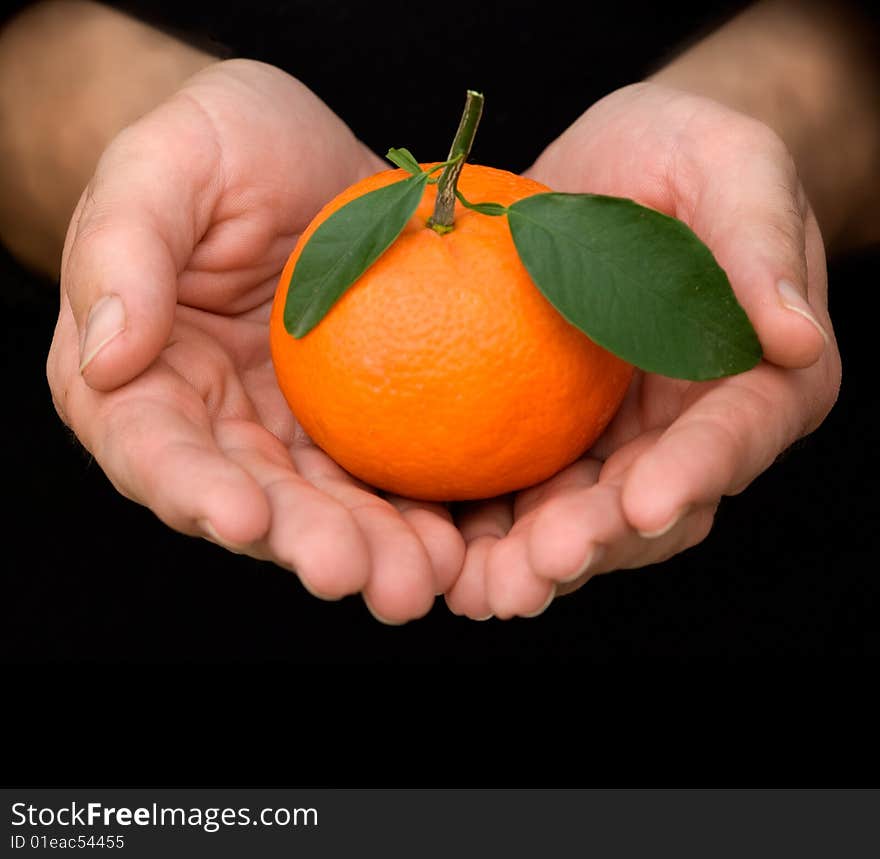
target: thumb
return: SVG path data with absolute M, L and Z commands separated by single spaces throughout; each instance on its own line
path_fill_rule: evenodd
M 756 330 L 766 359 L 780 366 L 793 368 L 813 365 L 824 351 L 831 329 L 826 310 L 827 275 L 821 237 L 797 174 L 795 164 L 783 141 L 770 128 L 709 101 L 688 96 L 648 87 L 635 92 L 623 90 L 590 109 L 576 124 L 545 151 L 528 173 L 555 188 L 629 197 L 685 221 L 713 252 Z M 617 110 L 621 98 L 627 110 Z
M 818 360 L 830 339 L 826 309 L 827 279 L 824 250 L 817 223 L 798 180 L 793 162 L 781 146 L 778 152 L 767 146 L 754 152 L 748 164 L 741 166 L 737 182 L 717 178 L 703 186 L 696 208 L 685 216 L 696 232 L 711 248 L 718 262 L 726 271 L 735 292 L 755 328 L 767 360 L 782 367 L 799 368 L 810 366 Z
M 111 390 L 128 382 L 152 363 L 167 343 L 173 321 L 176 302 L 176 273 L 169 251 L 157 234 L 110 213 L 113 220 L 101 229 L 88 228 L 73 239 L 68 261 L 62 270 L 61 289 L 67 294 L 77 327 L 79 347 L 79 369 L 86 382 L 95 389 Z
M 163 130 L 160 117 L 150 117 L 124 131 L 105 152 L 87 189 L 83 194 L 69 228 L 62 261 L 61 288 L 71 305 L 79 339 L 79 369 L 88 385 L 99 390 L 111 390 L 133 379 L 150 365 L 167 345 L 175 315 L 178 274 L 186 265 L 206 217 L 199 213 L 198 191 L 205 188 L 204 165 L 194 166 L 194 173 L 178 151 L 173 156 L 156 132 Z

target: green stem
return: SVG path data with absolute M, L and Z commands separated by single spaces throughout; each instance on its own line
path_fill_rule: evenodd
M 427 224 L 441 234 L 449 231 L 453 228 L 457 183 L 461 171 L 468 156 L 481 117 L 484 99 L 482 94 L 468 89 L 463 114 L 449 153 L 448 159 L 451 163 L 445 168 L 438 182 L 438 189 L 434 211 Z

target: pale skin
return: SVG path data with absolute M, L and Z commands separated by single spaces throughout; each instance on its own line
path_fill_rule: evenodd
M 473 618 L 533 616 L 596 573 L 654 564 L 704 539 L 721 497 L 741 491 L 790 444 L 819 425 L 835 401 L 841 366 L 827 309 L 825 244 L 860 244 L 880 237 L 876 216 L 880 142 L 870 51 L 860 51 L 859 30 L 809 4 L 761 3 L 643 83 L 613 93 L 591 108 L 542 154 L 529 173 L 555 189 L 628 195 L 686 221 L 717 255 L 760 337 L 766 360 L 750 372 L 715 383 L 689 384 L 639 373 L 619 414 L 590 454 L 542 485 L 509 498 L 471 504 L 454 523 L 444 506 L 381 496 L 352 478 L 304 437 L 278 391 L 268 355 L 266 323 L 278 274 L 297 236 L 323 202 L 357 179 L 385 167 L 320 100 L 288 74 L 244 59 L 221 62 L 102 6 L 53 2 L 32 8 L 0 34 L 0 111 L 19 118 L 15 139 L 0 140 L 0 179 L 17 196 L 18 212 L 0 210 L 0 234 L 14 253 L 51 272 L 60 259 L 61 309 L 47 369 L 56 408 L 121 492 L 151 509 L 170 527 L 291 568 L 314 595 L 332 599 L 359 592 L 378 619 L 397 624 L 425 615 L 441 592 L 453 611 Z M 815 75 L 807 91 L 836 93 L 807 104 L 784 96 L 794 67 Z M 8 82 L 25 57 L 31 66 L 27 104 Z M 61 119 L 71 97 L 46 106 L 62 75 L 79 100 Z M 89 58 L 114 35 L 100 63 L 65 63 L 65 50 Z M 63 140 L 39 133 L 51 106 L 54 123 L 69 129 Z M 739 73 L 745 57 L 768 78 L 757 83 Z M 774 28 L 802 28 L 796 40 L 774 39 Z M 753 59 L 772 49 L 774 61 L 763 67 Z M 835 144 L 846 117 L 846 147 Z

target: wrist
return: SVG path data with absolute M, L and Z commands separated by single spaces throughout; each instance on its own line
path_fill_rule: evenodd
M 838 5 L 778 0 L 755 5 L 653 75 L 651 80 L 711 98 L 763 122 L 779 134 L 793 156 L 828 245 L 842 247 L 863 244 L 880 238 L 880 222 L 875 214 L 880 208 L 880 93 L 877 88 L 880 71 L 870 31 Z
M 119 131 L 173 93 L 183 81 L 216 59 L 127 16 L 92 2 L 48 2 L 35 4 L 10 22 L 0 34 L 0 159 L 0 181 L 6 191 L 0 201 L 0 239 L 24 261 L 50 272 L 56 271 L 69 219 L 103 149 Z

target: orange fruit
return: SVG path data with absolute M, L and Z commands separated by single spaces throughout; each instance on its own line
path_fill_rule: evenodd
M 541 482 L 583 454 L 601 433 L 618 408 L 631 378 L 632 367 L 598 345 L 566 321 L 539 292 L 519 259 L 505 217 L 489 217 L 456 204 L 454 230 L 442 236 L 425 225 L 434 208 L 436 186 L 428 185 L 418 211 L 398 238 L 304 338 L 296 339 L 284 329 L 283 313 L 289 281 L 301 250 L 318 225 L 349 200 L 408 176 L 403 170 L 389 170 L 359 181 L 325 206 L 302 235 L 281 275 L 270 321 L 271 352 L 279 386 L 295 416 L 313 441 L 353 475 L 378 488 L 412 498 L 445 501 L 491 497 Z M 550 190 L 533 180 L 489 167 L 465 164 L 457 186 L 467 200 L 508 205 L 523 197 Z

